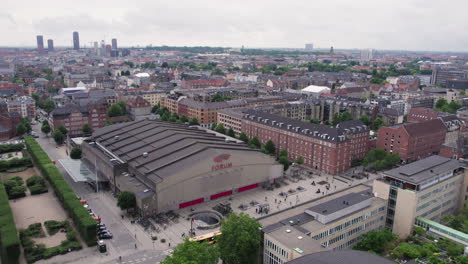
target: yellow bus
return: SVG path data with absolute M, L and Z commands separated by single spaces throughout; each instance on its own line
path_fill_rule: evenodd
M 218 232 L 213 232 L 197 236 L 192 237 L 188 240 L 190 241 L 203 242 L 207 242 L 211 245 L 216 243 L 218 239 L 218 238 L 221 234 L 221 232 L 217 231 Z

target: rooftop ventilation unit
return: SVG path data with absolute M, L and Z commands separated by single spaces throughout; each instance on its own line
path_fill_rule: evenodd
M 148 152 L 143 152 L 143 156 L 144 158 L 148 157 Z
M 114 139 L 117 140 L 119 139 L 119 136 L 115 136 Z

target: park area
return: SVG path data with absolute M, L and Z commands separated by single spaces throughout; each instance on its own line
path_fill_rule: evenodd
M 26 137 L 26 143 L 29 151 L 23 150 L 21 156 L 24 161 L 11 164 L 13 159 L 1 160 L 4 164 L 0 164 L 0 245 L 3 263 L 33 263 L 39 260 L 81 249 L 85 245 L 94 245 L 96 239 L 95 232 L 96 224 L 66 182 L 56 167 L 32 137 Z M 83 241 L 78 236 L 76 231 L 80 231 Z M 37 166 L 33 167 L 32 158 Z M 9 149 L 4 144 L 0 147 Z

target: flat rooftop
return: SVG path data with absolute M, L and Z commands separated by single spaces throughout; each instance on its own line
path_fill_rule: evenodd
M 356 197 L 369 192 L 371 196 L 366 196 L 366 199 L 372 199 L 371 205 L 378 203 L 385 205 L 385 200 L 373 196 L 370 187 L 362 184 L 360 184 L 307 202 L 290 209 L 258 219 L 260 223 L 263 227 L 262 231 L 278 241 L 282 244 L 293 249 L 299 249 L 298 253 L 305 254 L 326 250 L 328 249 L 322 247 L 318 241 L 311 238 L 309 234 L 318 232 L 323 229 L 329 224 L 355 213 L 355 211 L 326 224 L 322 224 L 312 216 L 304 212 L 313 207 L 319 208 L 324 205 L 337 203 L 335 207 L 338 211 L 338 203 L 342 203 L 342 197 L 355 197 L 356 201 L 361 198 Z
M 393 169 L 384 172 L 384 175 L 390 177 L 398 179 L 405 182 L 416 184 L 420 184 L 426 181 L 439 176 L 443 173 L 457 169 L 463 167 L 460 161 L 436 155 L 424 159 Z
M 364 191 L 360 192 L 350 193 L 329 201 L 319 204 L 308 209 L 306 209 L 313 212 L 317 212 L 323 215 L 329 215 L 347 208 L 350 206 L 357 204 L 361 202 L 370 199 L 373 195 L 369 189 L 368 191 Z

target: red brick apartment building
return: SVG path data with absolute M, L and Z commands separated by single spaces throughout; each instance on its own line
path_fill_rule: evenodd
M 166 97 L 162 97 L 160 103 L 161 107 L 166 107 L 170 112 L 185 116 L 190 119 L 192 118 L 196 118 L 202 126 L 207 127 L 216 122 L 217 124 L 218 112 L 224 109 L 229 109 L 245 107 L 280 103 L 297 100 L 298 96 L 279 96 L 261 97 L 240 99 L 220 102 L 207 102 L 199 101 L 189 98 L 181 97 L 177 98 L 177 97 L 168 96 Z
M 109 106 L 106 99 L 100 99 L 95 102 L 82 105 L 71 103 L 58 108 L 52 111 L 49 116 L 49 122 L 51 125 L 52 130 L 54 130 L 60 126 L 64 126 L 69 132 L 69 136 L 79 136 L 83 135 L 82 129 L 85 124 L 88 124 L 92 132 L 97 128 L 103 127 L 108 118 L 107 111 Z
M 299 156 L 304 158 L 304 165 L 334 175 L 347 171 L 351 166 L 351 161 L 361 159 L 366 155 L 369 149 L 369 128 L 358 120 L 348 121 L 341 123 L 335 127 L 331 127 L 299 121 L 268 113 L 252 110 L 245 110 L 242 120 L 242 130 L 250 138 L 256 136 L 263 143 L 272 140 L 276 147 L 278 153 L 280 149 L 286 149 L 290 160 L 295 161 Z
M 198 79 L 194 80 L 186 80 L 182 81 L 182 85 L 181 86 L 186 89 L 196 89 L 200 88 L 217 87 L 225 87 L 229 85 L 229 82 L 225 80 L 221 79 Z
M 438 118 L 440 113 L 433 109 L 429 108 L 418 107 L 416 108 L 411 108 L 407 116 L 407 121 L 411 123 L 421 122 L 422 121 L 426 121 Z
M 443 122 L 439 119 L 436 119 L 417 123 L 410 123 L 380 128 L 378 132 L 377 141 L 377 148 L 382 148 L 388 153 L 398 153 L 402 161 L 407 162 L 411 162 L 417 160 L 436 154 L 440 151 L 441 147 L 444 142 L 447 129 Z

